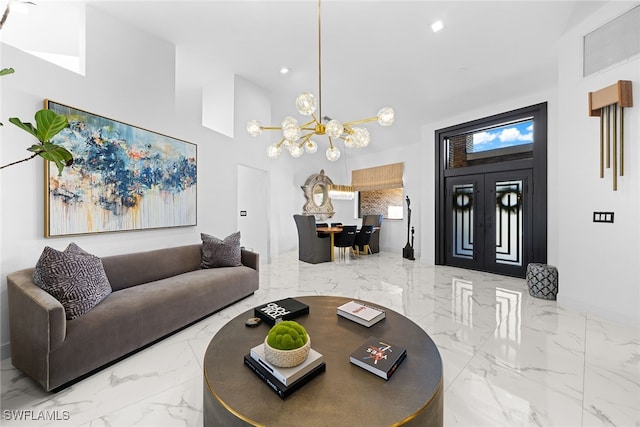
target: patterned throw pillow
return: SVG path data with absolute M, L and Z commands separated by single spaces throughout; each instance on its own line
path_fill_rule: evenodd
M 202 245 L 202 253 L 201 268 L 230 267 L 242 265 L 241 260 L 240 233 L 239 231 L 228 236 L 223 240 L 207 234 L 201 233 Z
M 71 243 L 63 252 L 51 248 L 47 246 L 43 251 L 37 263 L 33 273 L 33 279 L 34 283 L 57 299 L 64 307 L 67 320 L 72 320 L 81 316 L 93 308 L 113 291 L 109 283 L 100 258 L 90 254 L 78 247 L 75 243 Z

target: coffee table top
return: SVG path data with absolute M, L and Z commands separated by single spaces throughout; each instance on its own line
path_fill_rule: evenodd
M 249 328 L 244 325 L 246 319 L 253 316 L 253 309 L 239 315 L 230 321 L 214 336 L 204 355 L 205 400 L 208 392 L 225 408 L 250 425 L 286 426 L 343 425 L 391 425 L 408 421 L 422 412 L 436 399 L 442 405 L 442 362 L 439 352 L 430 337 L 418 325 L 396 312 L 385 308 L 387 318 L 368 328 L 337 315 L 336 308 L 353 298 L 325 296 L 294 297 L 310 306 L 309 314 L 294 319 L 304 326 L 310 335 L 313 348 L 323 354 L 326 365 L 326 371 L 310 381 L 285 399 L 281 399 L 248 368 L 243 363 L 243 356 L 265 339 L 270 327 L 264 323 L 258 327 Z M 407 348 L 407 357 L 388 381 L 350 363 L 349 354 L 371 335 Z

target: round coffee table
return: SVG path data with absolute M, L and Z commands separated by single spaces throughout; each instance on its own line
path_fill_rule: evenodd
M 204 426 L 222 426 L 368 426 L 399 425 L 443 426 L 442 360 L 434 342 L 420 327 L 399 313 L 385 308 L 387 318 L 368 328 L 337 315 L 336 308 L 352 298 L 325 296 L 294 297 L 309 306 L 309 314 L 294 319 L 306 328 L 312 340 L 312 348 L 323 354 L 327 370 L 283 400 L 279 397 L 243 363 L 243 356 L 265 339 L 270 327 L 265 324 L 252 328 L 245 327 L 246 318 L 253 317 L 253 309 L 239 315 L 230 321 L 214 336 L 204 355 Z M 350 363 L 349 354 L 371 335 L 407 348 L 407 357 L 388 381 Z

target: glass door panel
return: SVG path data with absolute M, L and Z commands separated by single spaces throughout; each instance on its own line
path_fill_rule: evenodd
M 522 256 L 523 235 L 522 224 L 522 204 L 523 180 L 517 180 L 515 181 L 502 181 L 496 182 L 495 187 L 496 243 L 496 255 L 495 259 L 496 263 L 521 266 L 523 261 Z
M 518 170 L 506 172 L 485 174 L 485 186 L 487 190 L 485 196 L 486 237 L 485 244 L 485 267 L 487 271 L 524 277 L 526 270 L 526 266 L 530 260 L 530 250 L 532 227 L 532 216 L 531 195 L 528 188 L 531 177 L 531 170 Z
M 448 265 L 469 268 L 479 268 L 478 254 L 482 252 L 477 250 L 479 224 L 477 220 L 478 216 L 478 209 L 482 209 L 482 201 L 477 198 L 480 188 L 482 175 L 470 175 L 472 176 L 456 177 L 447 179 L 447 202 L 446 220 L 447 252 L 446 256 Z
M 474 243 L 473 232 L 473 217 L 474 211 L 473 207 L 474 191 L 474 184 L 453 185 L 452 215 L 453 229 L 453 251 L 452 256 L 467 259 L 473 259 L 473 247 Z

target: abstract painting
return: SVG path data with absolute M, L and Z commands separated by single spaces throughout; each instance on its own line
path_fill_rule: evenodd
M 73 166 L 65 168 L 60 177 L 55 167 L 49 167 L 49 162 L 45 162 L 45 237 L 108 232 L 152 229 L 169 227 L 194 226 L 197 222 L 197 145 L 53 102 L 46 100 L 45 107 L 67 117 L 70 125 L 53 138 L 52 142 L 63 146 L 71 152 L 74 158 Z

